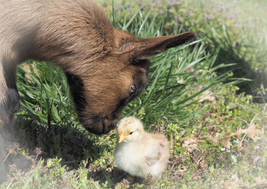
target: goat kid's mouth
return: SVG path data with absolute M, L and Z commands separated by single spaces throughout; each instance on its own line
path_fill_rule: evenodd
M 80 121 L 82 124 L 88 131 L 97 135 L 106 134 L 110 132 L 112 130 L 117 126 L 117 120 L 110 120 L 106 118 L 99 118 L 99 117 L 96 119 L 94 118 L 90 120 L 91 119 L 84 121 L 86 120 L 80 120 Z

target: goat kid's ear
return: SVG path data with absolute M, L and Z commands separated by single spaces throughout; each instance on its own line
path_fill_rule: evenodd
M 134 59 L 147 59 L 151 56 L 165 51 L 170 48 L 175 47 L 181 45 L 190 41 L 196 37 L 196 33 L 192 32 L 187 32 L 176 35 L 147 38 L 139 38 L 131 36 L 131 37 L 127 39 L 124 43 L 121 43 L 118 49 L 119 52 L 124 54 L 125 53 L 134 57 Z
M 187 32 L 176 35 L 170 36 L 153 37 L 151 38 L 145 38 L 144 41 L 147 46 L 141 48 L 139 54 L 137 58 L 141 59 L 148 58 L 153 55 L 163 52 L 170 48 L 179 46 L 190 41 L 196 37 L 196 33 L 192 32 Z

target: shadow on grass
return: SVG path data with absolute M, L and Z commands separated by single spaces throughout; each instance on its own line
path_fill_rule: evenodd
M 223 40 L 214 37 L 209 37 L 210 42 L 208 43 L 207 50 L 211 52 L 218 48 L 220 49 L 216 60 L 214 66 L 216 66 L 222 63 L 229 64 L 236 63 L 236 65 L 231 67 L 232 68 L 233 76 L 232 78 L 237 79 L 242 79 L 244 78 L 248 80 L 243 81 L 238 84 L 239 89 L 236 93 L 245 93 L 253 96 L 254 102 L 259 103 L 263 103 L 267 101 L 267 96 L 262 94 L 262 87 L 266 89 L 267 87 L 267 77 L 266 79 L 267 71 L 266 67 L 262 66 L 262 69 L 255 70 L 252 66 L 252 59 L 249 57 L 245 57 L 249 54 L 248 56 L 253 56 L 253 51 L 251 50 L 252 46 L 246 48 L 237 42 L 233 42 L 228 39 L 223 39 L 228 40 L 226 45 L 225 43 L 222 47 L 222 42 L 217 40 Z M 218 74 L 222 74 L 229 71 L 229 67 L 225 67 L 217 70 Z
M 88 174 L 88 179 L 93 179 L 95 183 L 96 182 L 97 182 L 101 185 L 106 184 L 108 184 L 106 185 L 112 188 L 118 187 L 119 188 L 135 188 L 139 185 L 143 183 L 144 189 L 146 185 L 150 186 L 150 183 L 146 183 L 148 182 L 148 179 L 144 179 L 139 177 L 132 176 L 127 173 L 112 166 L 108 166 L 107 169 L 101 169 L 101 168 L 97 166 L 91 167 L 89 165 L 89 170 L 90 170 Z
M 84 160 L 88 160 L 89 163 L 94 161 L 100 157 L 102 153 L 104 148 L 108 149 L 110 147 L 105 144 L 97 144 L 98 140 L 98 136 L 96 136 L 88 132 L 79 125 L 74 127 L 72 122 L 68 121 L 57 124 L 53 124 L 49 127 L 46 125 L 40 124 L 36 121 L 26 116 L 20 115 L 17 118 L 17 122 L 15 127 L 17 137 L 20 142 L 20 146 L 23 146 L 28 152 L 30 156 L 37 156 L 34 152 L 36 148 L 41 148 L 42 152 L 38 157 L 39 157 L 45 160 L 56 157 L 61 160 L 61 164 L 67 166 L 69 170 L 76 169 L 80 164 Z

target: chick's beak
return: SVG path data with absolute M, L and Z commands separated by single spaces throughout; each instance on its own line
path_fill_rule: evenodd
M 122 131 L 119 136 L 119 141 L 118 142 L 120 143 L 126 139 L 126 137 L 123 133 Z

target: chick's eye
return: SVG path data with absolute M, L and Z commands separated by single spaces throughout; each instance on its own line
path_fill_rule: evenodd
M 133 134 L 133 132 L 132 130 L 129 134 L 129 135 Z
M 135 92 L 136 88 L 135 84 L 133 82 L 130 89 L 131 94 L 132 93 Z

